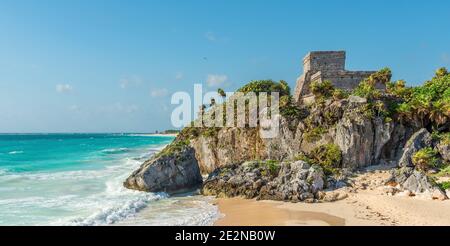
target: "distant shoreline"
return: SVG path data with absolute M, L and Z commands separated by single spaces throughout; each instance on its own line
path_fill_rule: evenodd
M 138 134 L 136 135 L 145 136 L 160 136 L 173 137 L 177 137 L 178 133 L 169 134 L 157 133 L 159 134 L 154 133 L 156 134 Z

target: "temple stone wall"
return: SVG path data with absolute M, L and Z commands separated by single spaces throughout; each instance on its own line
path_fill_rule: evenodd
M 327 80 L 331 81 L 335 87 L 345 90 L 352 90 L 363 80 L 376 72 L 374 71 L 349 71 L 345 70 L 345 63 L 346 55 L 345 51 L 315 51 L 307 54 L 303 60 L 304 73 L 298 78 L 294 97 L 297 102 L 301 103 L 304 98 L 311 98 L 309 86 L 312 82 L 317 81 L 321 82 Z

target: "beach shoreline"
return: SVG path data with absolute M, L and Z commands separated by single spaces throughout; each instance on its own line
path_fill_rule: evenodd
M 374 170 L 358 174 L 354 181 L 354 187 L 346 187 L 333 191 L 347 194 L 347 199 L 331 202 L 303 203 L 295 203 L 279 201 L 259 201 L 240 198 L 216 198 L 215 203 L 218 207 L 222 217 L 213 224 L 217 226 L 344 226 L 445 226 L 450 224 L 450 200 L 439 201 L 420 196 L 412 197 L 402 194 L 393 195 L 386 193 L 386 186 L 381 185 L 388 175 L 388 170 Z
M 213 226 L 445 226 L 450 224 L 450 201 L 444 201 L 420 200 L 419 199 L 400 197 L 376 197 L 366 196 L 360 201 L 353 198 L 330 203 L 318 203 L 314 204 L 248 200 L 241 198 L 223 198 L 217 199 L 215 203 L 218 207 L 222 217 L 215 222 Z

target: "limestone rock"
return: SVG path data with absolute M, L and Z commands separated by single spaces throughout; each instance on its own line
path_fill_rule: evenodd
M 450 163 L 450 144 L 443 143 L 442 140 L 437 146 L 437 148 L 440 154 L 445 161 L 449 161 Z
M 356 103 L 360 104 L 367 103 L 367 99 L 365 98 L 363 98 L 358 96 L 350 95 L 348 99 L 350 103 Z
M 182 150 L 168 155 L 155 158 L 146 162 L 123 183 L 126 188 L 150 192 L 164 192 L 173 193 L 190 190 L 199 187 L 203 182 L 195 155 L 194 148 L 187 147 Z
M 440 189 L 435 189 L 432 194 L 432 199 L 441 201 L 445 200 L 449 199 L 448 198 L 445 192 Z
M 311 166 L 305 162 L 301 161 L 291 162 L 284 162 L 280 164 L 278 173 L 270 173 L 271 168 L 263 161 L 253 161 L 251 162 L 246 162 L 240 165 L 235 165 L 218 169 L 211 174 L 205 182 L 203 186 L 202 193 L 208 195 L 231 197 L 239 196 L 251 199 L 254 198 L 268 200 L 278 200 L 295 202 L 304 201 L 314 201 L 315 198 L 320 196 L 319 192 L 324 189 L 324 174 L 322 169 L 317 166 Z
M 399 166 L 402 167 L 412 167 L 414 166 L 412 160 L 413 155 L 418 151 L 421 149 L 432 145 L 432 137 L 430 133 L 425 129 L 422 129 L 413 134 L 406 144 L 401 158 L 399 162 Z
M 387 180 L 387 184 L 396 184 L 395 189 L 400 188 L 401 193 L 408 191 L 409 196 L 421 195 L 428 196 L 433 199 L 442 200 L 447 199 L 447 195 L 428 177 L 426 173 L 407 167 L 403 167 L 398 169 L 391 172 L 391 177 Z
M 338 145 L 342 152 L 342 167 L 349 168 L 355 168 L 364 167 L 377 164 L 380 159 L 382 151 L 387 143 L 391 139 L 391 135 L 394 129 L 394 123 L 384 123 L 381 118 L 376 118 L 372 120 L 356 109 L 349 109 L 337 124 L 334 139 L 334 143 Z
M 323 198 L 323 201 L 328 202 L 333 202 L 345 199 L 348 197 L 348 194 L 344 192 L 327 192 Z
M 404 188 L 404 189 L 409 190 L 414 193 L 418 194 L 426 192 L 430 192 L 430 193 L 434 190 L 434 186 L 433 185 L 427 176 L 422 172 L 415 170 L 414 170 L 412 174 L 407 178 L 405 182 L 400 185 Z
M 323 171 L 320 167 L 314 166 L 309 169 L 309 173 L 307 179 L 308 183 L 310 183 L 312 193 L 315 193 L 321 190 L 323 190 L 324 186 L 324 176 L 325 176 Z

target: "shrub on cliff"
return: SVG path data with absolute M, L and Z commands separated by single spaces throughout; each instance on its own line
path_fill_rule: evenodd
M 333 94 L 332 95 L 334 100 L 339 100 L 343 99 L 348 98 L 349 94 L 348 92 L 341 89 L 336 88 L 333 92 Z
M 317 141 L 321 139 L 323 134 L 325 134 L 327 131 L 328 130 L 323 127 L 320 126 L 316 127 L 315 127 L 306 132 L 305 132 L 303 137 L 307 142 L 312 143 Z
M 265 92 L 269 93 L 274 92 L 279 92 L 280 99 L 283 96 L 290 96 L 290 88 L 286 82 L 282 80 L 279 82 L 275 82 L 272 80 L 258 80 L 256 81 L 252 81 L 244 86 L 237 90 L 237 92 L 241 92 L 246 93 L 253 92 L 257 94 L 261 92 Z
M 301 160 L 306 162 L 310 164 L 314 164 L 319 165 L 322 167 L 326 174 L 332 174 L 337 172 L 337 168 L 339 168 L 341 164 L 342 160 L 342 153 L 338 145 L 332 144 L 326 144 L 315 148 L 308 154 L 303 154 L 294 158 L 297 160 Z
M 380 84 L 385 85 L 389 84 L 390 80 L 391 80 L 392 74 L 391 70 L 388 68 L 383 68 L 362 81 L 360 83 L 354 90 L 353 93 L 354 95 L 368 99 L 368 101 L 380 99 L 380 98 L 382 96 L 382 92 L 376 87 Z
M 279 103 L 280 109 L 280 114 L 290 122 L 296 119 L 299 119 L 305 116 L 304 110 L 301 109 L 293 100 L 292 96 L 284 96 L 280 98 L 280 105 Z
M 434 149 L 430 147 L 427 147 L 420 150 L 414 154 L 412 159 L 413 163 L 418 170 L 426 171 L 431 168 L 437 167 L 439 164 L 439 158 L 437 157 L 438 153 Z
M 353 91 L 353 95 L 368 99 L 369 101 L 371 100 L 375 100 L 380 98 L 382 94 L 380 90 L 376 88 L 374 84 L 373 84 L 367 80 L 363 80 Z
M 259 164 L 263 169 L 262 173 L 260 173 L 264 176 L 273 176 L 271 177 L 277 176 L 280 169 L 280 162 L 273 160 L 268 160 L 266 161 L 260 161 Z
M 335 89 L 331 81 L 327 80 L 323 81 L 313 81 L 310 85 L 310 90 L 313 95 L 318 99 L 330 98 L 332 96 Z
M 448 181 L 445 182 L 437 184 L 439 185 L 439 186 L 442 190 L 446 190 L 450 189 L 450 182 Z
M 444 67 L 439 68 L 437 71 L 436 69 L 435 77 L 438 78 L 446 76 L 449 74 L 448 70 Z
M 399 96 L 405 101 L 397 106 L 397 111 L 402 118 L 408 121 L 418 122 L 420 127 L 425 127 L 429 129 L 438 129 L 442 126 L 444 126 L 449 123 L 450 111 L 450 75 L 445 72 L 440 72 L 431 80 L 424 83 L 424 85 L 412 88 L 411 94 L 406 96 Z
M 387 88 L 387 93 L 393 96 L 408 100 L 410 99 L 413 91 L 413 88 L 411 87 L 407 87 L 406 85 L 406 81 L 402 80 L 401 80 L 394 82 L 390 82 L 386 84 Z
M 369 77 L 367 80 L 367 82 L 375 86 L 377 84 L 386 84 L 390 81 L 392 77 L 392 73 L 390 69 L 386 67 L 369 76 Z

